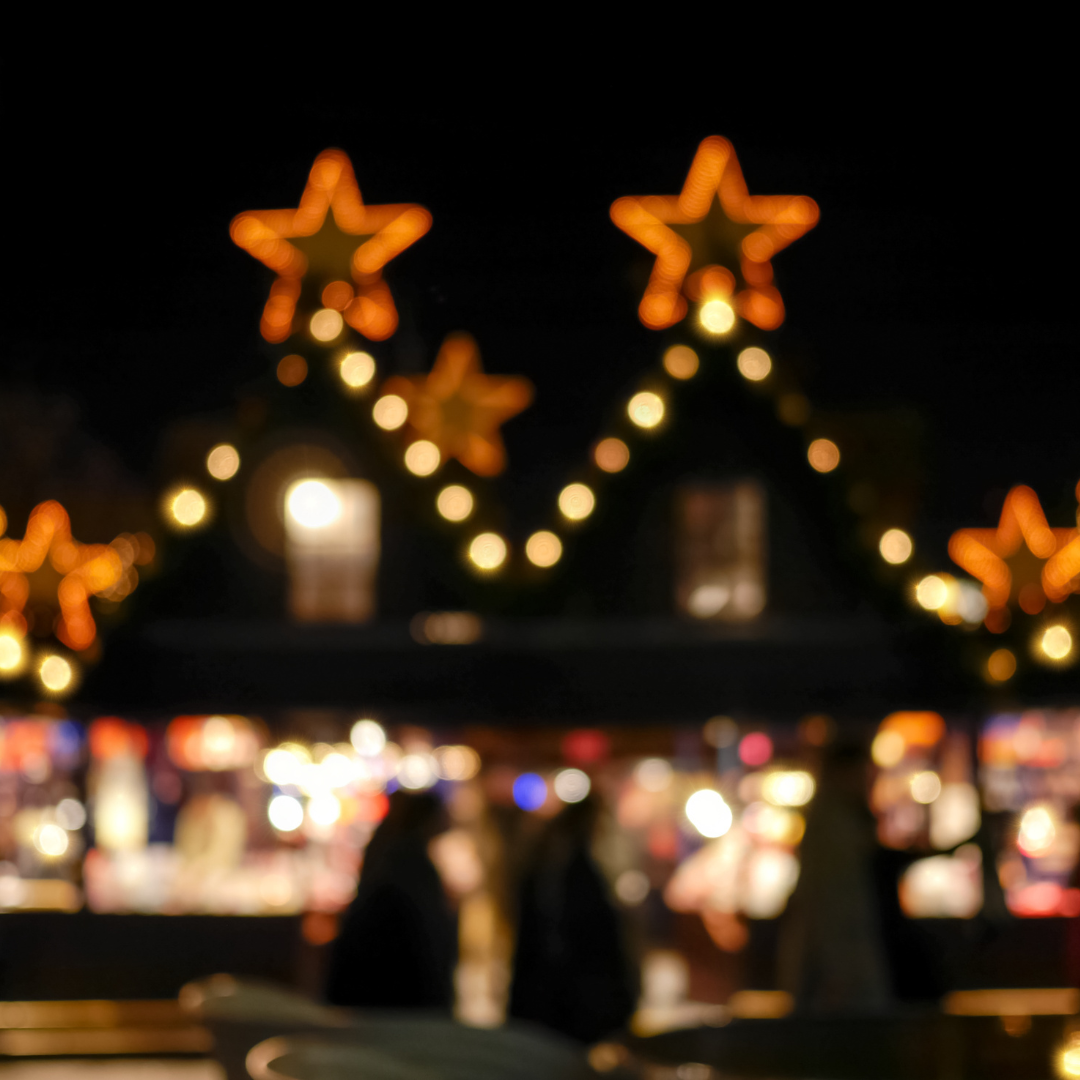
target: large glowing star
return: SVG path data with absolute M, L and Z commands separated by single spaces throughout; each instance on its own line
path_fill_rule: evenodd
M 23 612 L 32 592 L 29 576 L 50 567 L 59 577 L 53 579 L 60 613 L 55 626 L 56 636 L 67 646 L 78 651 L 88 649 L 96 638 L 96 627 L 88 602 L 89 596 L 107 594 L 117 589 L 131 566 L 136 553 L 131 543 L 121 537 L 109 544 L 81 544 L 72 537 L 68 514 L 58 502 L 50 501 L 40 504 L 31 512 L 23 541 L 7 538 L 0 540 L 0 625 L 8 625 L 22 635 L 28 626 Z
M 533 397 L 533 388 L 525 378 L 487 375 L 481 371 L 480 357 L 476 342 L 469 334 L 450 334 L 445 340 L 428 376 L 389 378 L 383 386 L 383 393 L 400 395 L 408 405 L 408 423 L 417 435 L 434 443 L 444 458 L 455 457 L 475 474 L 494 477 L 506 467 L 506 452 L 498 429 L 502 424 L 528 407 Z
M 267 341 L 282 342 L 292 334 L 297 307 L 303 293 L 312 309 L 335 308 L 355 330 L 374 341 L 389 338 L 397 328 L 398 314 L 381 272 L 387 263 L 428 231 L 433 221 L 429 212 L 417 204 L 364 205 L 349 157 L 341 150 L 329 149 L 317 156 L 297 209 L 243 212 L 232 221 L 229 232 L 234 242 L 277 273 L 259 327 Z
M 784 307 L 779 291 L 773 286 L 772 256 L 811 229 L 820 218 L 817 204 L 807 196 L 750 196 L 734 150 L 726 139 L 712 135 L 699 145 L 680 195 L 619 198 L 609 211 L 615 224 L 657 256 L 639 311 L 640 320 L 650 329 L 662 329 L 678 323 L 687 314 L 687 301 L 705 303 L 716 299 L 732 302 L 739 315 L 763 329 L 774 329 L 784 321 Z
M 1003 608 L 1008 604 L 1014 585 L 1014 572 L 1004 560 L 1023 555 L 1025 549 L 1037 560 L 1043 563 L 1038 586 L 1032 581 L 1023 586 L 1027 589 L 1041 589 L 1045 601 L 1060 602 L 1080 587 L 1080 528 L 1050 528 L 1037 495 L 1029 486 L 1017 486 L 1008 492 L 997 529 L 961 529 L 954 533 L 949 542 L 948 552 L 953 561 L 982 582 L 984 594 L 991 612 Z M 1020 603 L 1025 607 L 1025 595 L 1021 588 Z

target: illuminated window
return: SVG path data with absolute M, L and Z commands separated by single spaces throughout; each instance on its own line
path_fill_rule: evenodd
M 759 615 L 766 605 L 765 552 L 765 502 L 763 490 L 754 481 L 727 484 L 693 485 L 682 488 L 676 504 L 675 561 L 675 598 L 678 611 L 697 619 L 708 620 L 747 621 Z
M 360 480 L 305 479 L 293 485 L 286 498 L 286 553 L 289 572 L 289 605 L 292 616 L 301 621 L 359 622 L 372 618 L 375 612 L 375 580 L 380 548 L 380 508 L 378 491 L 373 484 Z

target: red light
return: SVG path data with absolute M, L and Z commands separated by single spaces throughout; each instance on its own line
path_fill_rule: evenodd
M 565 759 L 574 764 L 589 764 L 604 760 L 610 753 L 610 738 L 604 733 L 598 730 L 580 729 L 566 735 L 562 741 L 562 752 Z
M 743 737 L 739 744 L 738 754 L 740 759 L 746 766 L 754 767 L 765 765 L 773 756 L 773 743 L 769 736 L 762 732 L 752 732 Z

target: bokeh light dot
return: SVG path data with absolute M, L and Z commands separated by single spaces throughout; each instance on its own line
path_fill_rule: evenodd
M 704 789 L 693 793 L 686 802 L 685 807 L 686 816 L 701 835 L 711 839 L 725 835 L 729 830 L 733 821 L 732 811 L 718 791 Z
M 560 493 L 558 500 L 559 509 L 568 520 L 575 521 L 585 520 L 595 509 L 595 495 L 587 485 L 580 483 L 573 483 L 565 487 Z
M 408 417 L 408 406 L 405 400 L 398 395 L 391 394 L 378 398 L 373 407 L 373 420 L 381 429 L 389 431 L 396 430 L 404 424 Z
M 303 383 L 308 376 L 308 366 L 306 360 L 298 354 L 290 354 L 280 360 L 276 370 L 277 378 L 282 385 L 289 387 L 294 387 Z
M 600 441 L 594 449 L 594 460 L 599 468 L 608 473 L 617 473 L 626 468 L 630 458 L 629 449 L 624 441 L 610 436 Z
M 462 485 L 449 485 L 441 490 L 437 497 L 436 504 L 439 514 L 448 521 L 459 522 L 466 520 L 472 513 L 474 506 L 474 500 L 470 491 Z
M 282 832 L 292 832 L 299 828 L 303 822 L 304 810 L 299 800 L 292 796 L 284 795 L 279 795 L 271 799 L 268 808 L 268 817 L 273 827 Z
M 741 375 L 749 381 L 760 381 L 765 379 L 770 373 L 772 369 L 772 361 L 766 350 L 756 347 L 750 347 L 741 351 L 737 359 L 737 366 Z
M 415 475 L 423 477 L 429 476 L 437 470 L 441 462 L 441 455 L 439 449 L 433 442 L 426 440 L 419 440 L 409 445 L 403 458 L 407 469 Z
M 581 770 L 573 768 L 560 770 L 554 778 L 553 785 L 555 793 L 560 800 L 566 803 L 576 803 L 582 801 L 589 793 L 591 789 L 591 781 L 587 774 Z
M 314 478 L 298 482 L 290 487 L 286 497 L 286 506 L 289 516 L 298 524 L 306 528 L 315 529 L 326 527 L 339 519 L 343 510 L 340 498 L 325 482 Z
M 948 586 L 945 580 L 937 575 L 929 575 L 918 582 L 916 589 L 916 600 L 924 609 L 934 611 L 939 609 L 945 604 L 948 597 Z
M 507 551 L 506 543 L 501 536 L 492 532 L 484 532 L 474 538 L 469 547 L 469 558 L 477 568 L 486 571 L 491 571 L 499 568 L 506 559 Z
M 700 362 L 697 353 L 692 349 L 683 345 L 676 345 L 668 349 L 663 355 L 663 365 L 668 374 L 679 380 L 687 380 L 693 377 L 698 371 Z
M 636 425 L 642 428 L 648 429 L 656 427 L 662 421 L 665 411 L 664 402 L 657 394 L 647 391 L 636 393 L 629 401 L 627 410 L 630 420 Z
M 998 682 L 1008 681 L 1015 673 L 1017 665 L 1016 658 L 1012 651 L 1006 648 L 1001 648 L 993 652 L 990 656 L 987 663 L 987 670 L 991 679 Z
M 553 566 L 558 562 L 562 554 L 562 543 L 557 535 L 549 531 L 538 531 L 530 536 L 526 544 L 526 555 L 530 562 L 539 567 L 546 568 Z
M 1054 660 L 1063 660 L 1071 653 L 1073 646 L 1072 636 L 1066 627 L 1058 625 L 1047 628 L 1041 637 L 1040 646 L 1045 655 Z
M 365 718 L 356 721 L 352 726 L 350 733 L 350 741 L 358 754 L 367 757 L 374 757 L 383 751 L 387 741 L 386 734 L 382 726 L 372 719 Z
M 38 670 L 41 682 L 46 689 L 52 692 L 58 693 L 68 689 L 74 679 L 74 671 L 70 662 L 64 658 L 56 655 L 49 655 L 40 664 Z
M 329 308 L 325 308 L 316 312 L 311 318 L 309 326 L 312 335 L 316 340 L 326 343 L 335 340 L 342 332 L 344 325 L 344 320 L 339 312 Z
M 720 335 L 729 332 L 735 323 L 735 313 L 730 303 L 723 299 L 715 298 L 704 302 L 699 311 L 699 321 L 702 327 L 710 333 Z
M 226 443 L 215 446 L 207 455 L 206 464 L 208 473 L 214 478 L 220 480 L 227 480 L 235 476 L 240 466 L 240 456 L 235 447 Z
M 738 754 L 741 761 L 745 764 L 753 767 L 763 765 L 771 759 L 773 752 L 773 743 L 769 736 L 763 732 L 751 732 L 743 737 L 739 744 Z
M 894 528 L 886 531 L 882 536 L 879 543 L 879 550 L 882 557 L 885 561 L 893 565 L 900 565 L 907 561 L 913 553 L 913 542 L 911 538 L 905 531 L 898 528 Z
M 515 804 L 524 811 L 535 811 L 543 805 L 547 798 L 547 784 L 537 773 L 523 773 L 515 779 L 512 791 Z
M 840 461 L 840 452 L 835 443 L 828 439 L 820 438 L 812 441 L 807 452 L 807 458 L 812 468 L 821 473 L 827 473 L 836 469 Z
M 376 368 L 374 358 L 365 352 L 354 352 L 347 355 L 341 362 L 339 366 L 340 377 L 347 387 L 354 389 L 358 389 L 368 384 L 374 376 Z
M 174 522 L 185 528 L 191 528 L 201 523 L 207 515 L 207 505 L 205 497 L 199 492 L 192 488 L 184 488 L 173 496 L 169 505 L 170 514 Z

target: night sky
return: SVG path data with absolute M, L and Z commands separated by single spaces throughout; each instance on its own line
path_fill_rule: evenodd
M 776 354 L 798 356 L 810 399 L 823 410 L 913 405 L 926 420 L 926 468 L 918 534 L 939 545 L 956 526 L 990 524 L 1006 488 L 1024 481 L 1039 491 L 1054 524 L 1069 524 L 1070 494 L 1080 472 L 1080 376 L 1073 325 L 1072 163 L 1053 112 L 1030 112 L 1022 125 L 988 106 L 870 112 L 840 98 L 826 106 L 794 102 L 786 110 L 719 102 L 715 107 L 623 109 L 484 108 L 451 99 L 419 111 L 404 104 L 322 111 L 280 107 L 267 96 L 200 108 L 150 107 L 132 92 L 109 97 L 72 95 L 62 125 L 48 124 L 29 98 L 10 112 L 5 196 L 6 283 L 0 387 L 67 393 L 81 404 L 85 427 L 150 482 L 159 432 L 178 416 L 231 411 L 242 388 L 269 370 L 256 325 L 271 274 L 228 240 L 228 223 L 239 210 L 296 206 L 314 155 L 329 145 L 349 152 L 366 202 L 420 201 L 435 215 L 431 232 L 391 264 L 387 274 L 404 321 L 397 336 L 377 351 L 387 370 L 426 370 L 445 332 L 465 328 L 478 339 L 487 371 L 526 375 L 537 387 L 536 404 L 505 429 L 511 464 L 507 486 L 556 488 L 598 433 L 601 417 L 657 358 L 659 338 L 636 321 L 637 277 L 650 263 L 640 247 L 611 224 L 607 207 L 621 194 L 676 193 L 700 139 L 722 133 L 735 144 L 751 193 L 807 193 L 821 205 L 820 226 L 773 261 L 789 317 L 774 343 Z

